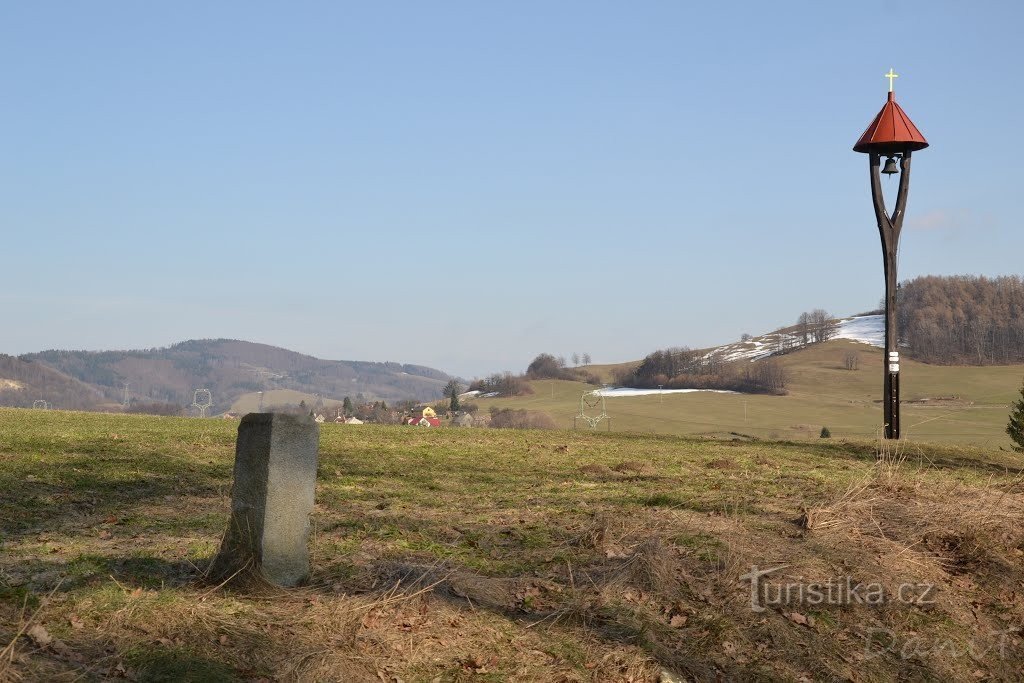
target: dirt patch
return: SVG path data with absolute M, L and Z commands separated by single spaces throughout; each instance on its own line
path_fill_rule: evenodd
M 923 546 L 934 552 L 945 570 L 950 574 L 959 575 L 973 573 L 983 570 L 983 566 L 992 562 L 988 544 L 972 533 L 930 532 L 923 537 Z
M 926 397 L 904 401 L 905 403 L 920 406 L 930 406 L 947 408 L 961 406 L 965 407 L 973 405 L 975 402 L 963 399 L 959 396 L 939 396 L 935 397 Z
M 740 465 L 733 460 L 726 458 L 717 458 L 719 459 L 714 459 L 706 463 L 706 467 L 711 469 L 728 470 L 733 470 L 740 469 Z

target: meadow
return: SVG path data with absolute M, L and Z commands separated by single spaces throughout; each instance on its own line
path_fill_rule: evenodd
M 730 438 L 740 435 L 777 440 L 818 439 L 822 427 L 827 427 L 834 437 L 877 440 L 881 430 L 882 350 L 848 340 L 834 340 L 776 357 L 789 373 L 788 395 L 783 396 L 706 393 L 674 394 L 608 398 L 606 404 L 611 430 L 664 434 L 716 436 Z M 947 366 L 924 364 L 905 358 L 901 363 L 902 435 L 915 442 L 968 444 L 988 448 L 1008 448 L 1012 445 L 1005 431 L 1010 402 L 1017 399 L 1024 377 L 1024 366 Z M 530 409 L 549 413 L 559 426 L 572 427 L 574 415 L 579 413 L 581 393 L 597 388 L 577 381 L 539 380 L 532 383 L 535 393 L 527 397 L 474 399 L 485 412 L 492 406 Z M 612 383 L 616 365 L 597 365 L 588 369 Z M 845 370 L 844 357 L 851 351 L 859 356 L 859 369 Z
M 351 681 L 1013 680 L 1024 667 L 1024 645 L 1017 630 L 1024 624 L 1024 459 L 997 448 L 849 440 L 710 439 L 622 432 L 539 431 L 323 425 L 309 584 L 296 590 L 211 584 L 202 575 L 227 526 L 236 423 L 231 421 L 0 409 L 0 680 Z M 896 594 L 899 585 L 934 586 L 925 600 L 826 605 L 803 599 L 753 610 L 748 571 L 782 566 L 771 578 L 779 582 L 819 583 L 843 577 Z

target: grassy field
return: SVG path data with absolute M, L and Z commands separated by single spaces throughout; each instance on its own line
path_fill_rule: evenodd
M 1024 667 L 1024 644 L 1015 630 L 1024 624 L 1024 477 L 1021 457 L 1004 451 L 902 444 L 881 453 L 875 442 L 713 440 L 617 433 L 323 425 L 309 586 L 290 591 L 209 585 L 201 577 L 227 523 L 236 422 L 0 409 L 0 680 L 237 680 L 382 681 L 931 680 L 1013 680 Z M 750 583 L 740 578 L 754 567 L 786 566 L 770 576 L 778 582 L 821 582 L 840 577 L 883 586 L 891 597 L 900 583 L 937 586 L 927 603 L 820 605 L 807 598 L 752 611 Z
M 606 403 L 612 430 L 637 431 L 660 434 L 750 435 L 762 438 L 796 440 L 818 437 L 822 427 L 827 425 L 833 436 L 864 439 L 877 439 L 881 424 L 882 350 L 858 343 L 838 340 L 812 346 L 777 358 L 790 371 L 789 395 L 783 396 L 701 393 L 609 398 Z M 914 442 L 961 443 L 990 448 L 1011 447 L 1005 431 L 1010 402 L 1020 397 L 1018 392 L 1024 377 L 1024 366 L 935 366 L 904 359 L 901 363 L 902 434 Z M 572 427 L 572 417 L 578 413 L 581 393 L 595 388 L 584 383 L 542 380 L 533 383 L 535 395 L 510 399 L 484 399 L 477 401 L 484 411 L 492 405 L 547 411 L 560 426 Z M 858 371 L 844 370 L 844 356 L 851 350 L 861 357 Z M 614 366 L 594 366 L 590 369 L 611 382 Z

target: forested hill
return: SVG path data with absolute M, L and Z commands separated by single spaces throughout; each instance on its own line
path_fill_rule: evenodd
M 898 294 L 898 324 L 901 342 L 906 345 L 912 357 L 923 362 L 946 364 L 1012 364 L 1024 362 L 1024 280 L 1019 275 L 990 278 L 975 276 L 925 276 L 901 283 Z
M 241 394 L 260 390 L 287 389 L 339 399 L 349 395 L 355 401 L 360 394 L 367 400 L 431 399 L 438 397 L 449 376 L 436 369 L 409 364 L 324 360 L 276 347 L 238 340 L 219 339 L 186 341 L 169 347 L 144 350 L 91 352 L 53 350 L 21 356 L 21 361 L 50 367 L 62 375 L 96 388 L 102 402 L 121 402 L 127 382 L 130 396 L 137 401 L 185 406 L 192 403 L 194 389 L 205 388 L 211 390 L 215 406 L 227 406 Z
M 45 401 L 49 405 L 66 409 L 86 410 L 95 408 L 105 401 L 102 390 L 89 384 L 82 382 L 43 363 L 0 354 L 0 406 L 31 407 Z

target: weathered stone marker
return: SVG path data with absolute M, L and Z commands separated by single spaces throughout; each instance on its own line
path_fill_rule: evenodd
M 311 417 L 273 413 L 252 413 L 243 417 L 238 428 L 231 519 L 220 549 L 208 573 L 210 580 L 223 581 L 251 570 L 270 583 L 282 586 L 294 586 L 305 580 L 309 573 L 308 537 L 309 517 L 313 507 L 318 455 L 319 427 Z

